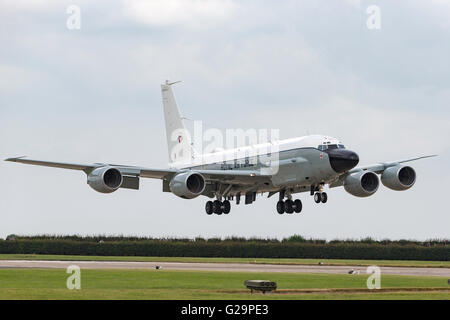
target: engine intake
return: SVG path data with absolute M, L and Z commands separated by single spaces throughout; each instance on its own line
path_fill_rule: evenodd
M 392 167 L 388 168 L 382 173 L 381 178 L 383 185 L 393 190 L 399 191 L 406 190 L 412 187 L 416 180 L 416 175 L 415 171 L 412 167 L 406 166 L 399 165 Z
M 110 193 L 116 191 L 121 186 L 123 181 L 123 177 L 120 171 L 113 167 L 102 167 L 93 170 L 88 176 L 88 180 L 87 181 L 90 186 L 95 190 L 102 193 Z
M 379 180 L 377 174 L 369 171 L 361 171 L 349 175 L 344 181 L 344 189 L 349 193 L 355 196 L 360 197 L 367 197 L 372 195 L 378 190 L 379 184 Z
M 172 193 L 182 198 L 189 199 L 194 198 L 198 196 L 204 191 L 205 187 L 205 181 L 204 177 L 200 174 L 195 172 L 184 172 L 176 175 L 172 178 L 169 184 L 169 187 Z

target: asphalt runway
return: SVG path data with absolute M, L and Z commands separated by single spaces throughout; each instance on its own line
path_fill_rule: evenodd
M 155 269 L 158 265 L 164 270 L 181 270 L 188 271 L 192 270 L 201 271 L 251 272 L 272 272 L 295 273 L 348 274 L 349 270 L 354 270 L 358 273 L 362 274 L 366 274 L 366 267 L 362 266 L 330 266 L 308 265 L 287 265 L 265 264 L 215 263 L 196 263 L 174 262 L 136 262 L 114 261 L 53 261 L 31 260 L 0 260 L 0 268 L 66 268 L 71 265 L 76 265 L 83 269 Z M 400 275 L 423 276 L 435 276 L 450 277 L 450 268 L 433 268 L 411 267 L 381 267 L 381 274 Z

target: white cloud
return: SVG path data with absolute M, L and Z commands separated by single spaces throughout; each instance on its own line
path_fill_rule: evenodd
M 230 17 L 236 8 L 236 4 L 229 0 L 153 0 L 149 1 L 141 0 L 133 0 L 131 1 L 124 1 L 123 6 L 124 14 L 137 22 L 151 26 L 164 26 L 177 25 L 190 26 L 205 27 L 218 21 L 222 21 Z

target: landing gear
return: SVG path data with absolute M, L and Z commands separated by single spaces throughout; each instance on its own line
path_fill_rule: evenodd
M 229 214 L 231 209 L 231 205 L 229 200 L 222 201 L 217 200 L 213 201 L 207 201 L 205 205 L 205 210 L 208 216 L 214 213 L 218 215 L 227 214 Z
M 321 203 L 319 202 L 326 203 L 328 199 L 327 193 L 323 192 L 319 192 L 314 194 L 314 201 L 317 203 Z
M 213 203 L 213 212 L 218 215 L 221 215 L 223 211 L 222 210 L 222 202 L 218 200 L 215 200 Z
M 276 205 L 277 211 L 279 214 L 283 214 L 285 211 L 285 205 L 284 201 L 281 200 L 277 202 L 277 207 Z
M 297 199 L 295 200 L 294 201 L 294 205 L 293 205 L 295 213 L 300 213 L 302 210 L 302 204 L 301 200 Z
M 281 200 L 278 200 L 276 208 L 278 213 L 281 214 L 285 213 L 291 214 L 295 212 L 296 213 L 300 213 L 302 209 L 302 204 L 301 200 L 297 199 L 293 201 L 289 199 L 285 201 Z
M 319 193 L 315 193 L 314 196 L 314 200 L 316 203 L 320 203 L 321 201 L 321 194 Z
M 214 211 L 213 210 L 213 202 L 211 201 L 207 201 L 205 205 L 205 210 L 207 214 L 207 215 L 211 215 Z
M 230 210 L 231 210 L 231 206 L 230 201 L 226 200 L 224 201 L 223 201 L 222 205 L 222 209 L 224 214 L 229 214 Z
M 286 213 L 291 214 L 294 212 L 293 203 L 293 201 L 291 200 L 286 200 L 285 203 Z

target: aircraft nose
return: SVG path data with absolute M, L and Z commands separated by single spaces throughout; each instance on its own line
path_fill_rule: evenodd
M 343 149 L 333 149 L 328 151 L 329 158 L 331 166 L 336 173 L 342 173 L 351 169 L 355 167 L 359 162 L 359 156 L 354 152 L 349 150 Z

